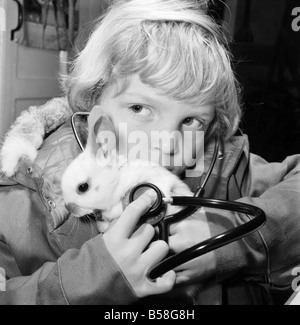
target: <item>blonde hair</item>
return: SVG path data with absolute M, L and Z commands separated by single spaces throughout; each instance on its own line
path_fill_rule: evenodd
M 172 98 L 190 103 L 213 104 L 216 112 L 215 117 L 208 131 L 207 136 L 217 134 L 228 139 L 237 129 L 241 114 L 239 102 L 239 89 L 231 65 L 231 59 L 225 35 L 220 27 L 211 17 L 206 14 L 207 6 L 207 1 L 185 0 L 120 0 L 114 2 L 106 14 L 97 21 L 94 29 L 85 47 L 78 55 L 73 63 L 71 72 L 65 83 L 70 106 L 75 111 L 81 110 L 88 111 L 100 100 L 103 88 L 121 79 L 125 80 L 133 74 L 138 73 L 142 82 L 159 89 Z

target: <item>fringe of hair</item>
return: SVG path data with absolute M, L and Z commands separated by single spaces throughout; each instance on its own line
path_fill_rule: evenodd
M 85 47 L 78 55 L 73 63 L 71 72 L 64 82 L 70 106 L 74 111 L 82 110 L 89 111 L 99 102 L 103 89 L 117 80 L 138 73 L 142 81 L 152 86 L 160 89 L 173 99 L 196 103 L 200 105 L 213 104 L 216 110 L 216 116 L 206 136 L 218 135 L 228 139 L 237 129 L 241 115 L 241 110 L 239 96 L 240 90 L 231 65 L 231 55 L 229 51 L 226 37 L 221 27 L 206 14 L 209 1 L 183 0 L 119 0 L 113 2 L 105 16 L 99 19 Z

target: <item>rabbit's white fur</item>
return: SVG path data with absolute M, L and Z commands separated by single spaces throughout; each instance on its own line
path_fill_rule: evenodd
M 104 231 L 112 220 L 120 216 L 123 210 L 122 202 L 124 197 L 129 190 L 139 183 L 144 182 L 149 182 L 155 184 L 162 192 L 166 197 L 175 196 L 192 196 L 192 193 L 187 185 L 176 176 L 161 166 L 152 164 L 150 166 L 145 162 L 138 160 L 129 162 L 119 156 L 118 166 L 113 166 L 114 162 L 109 159 L 104 163 L 98 161 L 93 153 L 87 149 L 70 164 L 64 173 L 62 179 L 62 187 L 63 195 L 66 205 L 74 216 L 80 217 L 84 215 L 90 214 L 97 210 L 101 210 L 102 219 L 96 223 L 100 232 Z M 79 185 L 88 183 L 88 190 L 83 193 L 78 190 Z M 179 209 L 178 207 L 169 207 L 166 214 L 173 213 Z

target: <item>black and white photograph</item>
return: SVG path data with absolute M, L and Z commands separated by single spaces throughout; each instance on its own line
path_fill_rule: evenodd
M 100 305 L 98 320 L 128 320 L 132 322 L 147 320 L 203 320 L 202 306 L 281 306 L 300 305 L 300 0 L 0 0 L 0 305 Z

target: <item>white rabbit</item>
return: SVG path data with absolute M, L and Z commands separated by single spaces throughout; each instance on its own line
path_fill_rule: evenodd
M 89 134 L 86 148 L 67 168 L 64 173 L 61 182 L 63 197 L 67 208 L 74 216 L 79 217 L 90 214 L 94 214 L 101 211 L 101 217 L 97 224 L 98 224 L 99 231 L 103 232 L 112 220 L 120 216 L 123 210 L 122 202 L 126 194 L 133 187 L 139 183 L 144 182 L 149 182 L 154 184 L 161 190 L 165 197 L 176 196 L 192 196 L 193 194 L 187 185 L 165 168 L 158 165 L 148 164 L 141 160 L 127 161 L 123 156 L 117 156 L 115 146 L 110 147 L 104 144 L 104 140 L 101 135 L 111 132 L 115 135 L 114 129 L 111 123 L 107 117 L 102 114 L 93 124 L 94 114 L 89 117 Z M 170 207 L 167 211 L 168 214 L 173 213 L 182 207 Z

